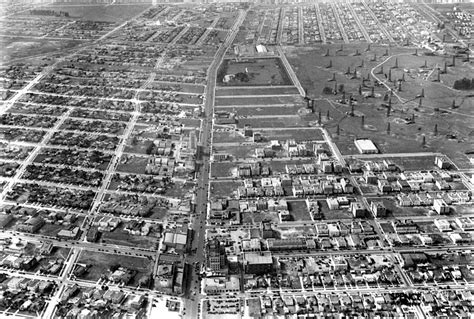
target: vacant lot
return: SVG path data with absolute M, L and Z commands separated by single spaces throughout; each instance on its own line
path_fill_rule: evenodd
M 282 95 L 278 96 L 236 96 L 216 97 L 215 104 L 217 106 L 243 106 L 264 105 L 293 106 L 297 104 L 301 106 L 306 106 L 306 104 L 303 100 L 300 95 Z
M 249 59 L 237 61 L 227 59 L 223 61 L 218 71 L 217 85 L 226 86 L 241 86 L 264 85 L 291 85 L 292 83 L 280 59 L 274 58 L 267 58 L 263 59 Z M 230 76 L 231 80 L 227 80 L 228 76 Z
M 150 260 L 145 258 L 111 254 L 89 251 L 82 251 L 77 263 L 78 264 L 86 264 L 92 266 L 89 270 L 81 279 L 95 282 L 103 275 L 109 274 L 109 268 L 115 265 L 119 265 L 128 269 L 132 269 L 138 272 L 128 285 L 131 286 L 137 286 L 141 276 L 148 274 L 152 271 L 153 264 Z
M 241 181 L 211 181 L 211 197 L 214 198 L 225 198 L 232 197 L 236 198 L 237 196 L 237 188 L 241 185 Z
M 261 87 L 257 88 L 251 87 L 246 87 L 242 86 L 237 88 L 227 87 L 221 87 L 217 88 L 216 93 L 216 97 L 223 96 L 227 96 L 250 95 L 273 95 L 290 94 L 294 94 L 298 95 L 299 93 L 295 86 L 270 87 Z
M 232 170 L 236 171 L 236 163 L 222 162 L 216 162 L 211 164 L 211 177 L 215 178 L 224 177 L 232 177 Z
M 318 128 L 307 128 L 303 129 L 284 129 L 286 130 L 275 129 L 265 130 L 260 133 L 264 136 L 269 140 L 284 140 L 293 139 L 297 141 L 321 140 L 323 140 L 323 136 L 321 130 Z
M 302 201 L 288 201 L 288 209 L 291 215 L 293 220 L 298 221 L 302 221 L 311 220 L 311 217 L 309 213 L 308 208 L 305 201 L 301 200 Z

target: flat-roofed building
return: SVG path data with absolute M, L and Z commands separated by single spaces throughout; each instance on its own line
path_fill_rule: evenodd
M 379 151 L 373 142 L 369 139 L 356 139 L 354 142 L 356 147 L 361 154 L 375 154 L 379 153 Z

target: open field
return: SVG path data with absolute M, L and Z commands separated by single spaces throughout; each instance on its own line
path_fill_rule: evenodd
M 151 6 L 146 4 L 132 4 L 128 5 L 123 4 L 107 5 L 53 5 L 48 6 L 44 9 L 67 12 L 69 13 L 70 19 L 75 19 L 91 21 L 118 22 L 124 21 L 129 19 Z
M 222 108 L 216 107 L 214 111 L 227 111 L 232 110 L 237 116 L 244 117 L 248 116 L 248 117 L 264 115 L 264 116 L 275 115 L 273 116 L 286 115 L 295 115 L 298 111 L 298 106 L 297 105 L 293 106 L 252 106 L 238 107 L 238 106 L 230 108 Z
M 237 61 L 228 59 L 224 60 L 218 71 L 217 81 L 217 85 L 230 86 L 240 86 L 263 85 L 291 85 L 292 83 L 280 59 L 274 58 L 261 58 L 259 59 L 245 59 Z M 236 76 L 232 79 L 226 79 L 227 75 Z
M 300 200 L 302 201 L 288 201 L 288 209 L 291 215 L 293 220 L 298 221 L 304 221 L 311 220 L 311 217 L 307 206 L 305 200 Z
M 365 52 L 367 45 L 354 45 L 344 45 L 342 52 L 337 52 L 341 46 L 321 46 L 321 48 L 309 48 L 300 52 L 290 51 L 288 57 L 304 87 L 308 89 L 308 95 L 315 98 L 326 97 L 331 100 L 336 111 L 331 111 L 331 120 L 324 123 L 343 154 L 353 154 L 358 153 L 353 144 L 354 138 L 371 138 L 382 153 L 396 153 L 434 151 L 445 153 L 461 168 L 470 167 L 468 152 L 474 151 L 471 142 L 473 132 L 474 100 L 467 97 L 468 92 L 453 90 L 451 87 L 455 80 L 469 75 L 469 67 L 463 66 L 461 59 L 457 59 L 455 67 L 448 67 L 448 74 L 441 74 L 441 82 L 433 82 L 437 71 L 431 72 L 438 67 L 444 67 L 444 62 L 450 63 L 450 58 L 425 55 L 420 49 L 416 57 L 414 49 L 391 47 L 372 46 L 370 52 Z M 361 81 L 373 70 L 375 75 L 383 79 L 402 80 L 404 72 L 405 82 L 402 82 L 402 91 L 396 92 L 392 98 L 391 112 L 387 118 L 388 89 L 381 85 L 377 86 L 370 75 L 370 81 Z M 353 94 L 354 116 L 350 116 L 351 109 L 347 103 L 341 105 L 342 93 L 323 95 L 323 87 L 342 89 L 347 94 Z M 425 96 L 420 106 L 418 100 L 423 88 Z M 367 98 L 373 86 L 375 96 Z M 450 110 L 453 99 L 458 107 Z M 336 81 L 327 81 L 335 74 Z M 357 91 L 362 84 L 362 95 Z M 414 115 L 415 123 L 409 124 Z M 384 64 L 383 73 L 379 75 L 381 68 Z M 390 88 L 397 88 L 392 84 L 388 84 Z M 383 56 L 387 50 L 389 56 Z M 324 55 L 329 49 L 329 56 Z M 351 72 L 346 74 L 348 67 Z M 427 68 L 422 68 L 426 62 Z M 354 69 L 357 73 L 354 79 Z M 339 125 L 339 135 L 336 133 Z M 378 57 L 373 61 L 374 56 Z
M 290 129 L 280 130 L 278 129 L 261 131 L 262 135 L 269 140 L 284 140 L 293 139 L 297 141 L 319 140 L 323 140 L 323 136 L 321 130 L 318 128 L 310 129 Z
M 17 59 L 49 54 L 57 54 L 64 50 L 72 49 L 82 43 L 81 41 L 71 40 L 53 40 L 33 38 L 4 37 L 2 39 L 3 43 L 2 56 L 0 57 L 2 61 L 7 62 L 12 59 Z M 39 62 L 48 64 L 50 59 L 46 58 L 44 59 L 38 59 L 31 62 L 35 64 Z
M 149 259 L 138 257 L 102 253 L 91 251 L 82 251 L 77 263 L 78 264 L 86 264 L 91 266 L 90 270 L 80 279 L 96 282 L 103 275 L 109 273 L 109 269 L 111 266 L 118 265 L 125 268 L 135 270 L 138 272 L 127 286 L 137 286 L 139 280 L 141 276 L 149 274 L 152 270 L 153 263 Z
M 299 94 L 298 90 L 294 86 L 270 87 L 263 87 L 255 88 L 250 86 L 248 87 L 242 86 L 237 88 L 227 87 L 220 87 L 216 89 L 216 97 L 223 96 L 227 96 L 250 95 L 257 95 L 290 94 Z
M 239 119 L 237 125 L 240 129 L 248 125 L 254 128 L 270 128 L 293 127 L 305 127 L 309 125 L 298 116 L 296 114 L 295 116 L 287 117 L 280 116 L 265 118 L 245 118 Z
M 301 96 L 297 95 L 282 95 L 280 96 L 252 96 L 246 97 L 240 96 L 220 97 L 216 97 L 215 104 L 217 106 L 230 106 L 237 105 L 235 106 L 244 105 L 278 105 L 291 106 L 296 104 L 300 104 L 301 106 L 305 105 L 302 100 Z
M 237 164 L 232 162 L 215 162 L 211 164 L 211 176 L 212 178 L 227 177 L 231 177 L 232 175 L 232 170 L 235 169 Z
M 103 232 L 101 236 L 101 242 L 105 243 L 109 245 L 118 245 L 136 247 L 150 249 L 156 249 L 160 238 L 151 236 L 132 235 L 123 229 L 125 225 L 121 224 L 113 232 Z
M 218 181 L 211 181 L 210 184 L 211 189 L 210 194 L 211 192 L 211 198 L 220 198 L 235 197 L 236 195 L 236 191 L 238 187 L 241 183 L 237 181 L 224 181 L 226 182 Z
M 228 129 L 228 131 L 221 131 L 223 130 L 215 131 L 213 133 L 213 143 L 228 143 L 243 142 L 247 141 L 248 138 L 244 137 L 242 132 L 237 132 L 241 130 Z
M 213 147 L 215 153 L 226 153 L 232 155 L 234 159 L 254 157 L 255 157 L 255 149 L 259 148 L 260 147 L 257 143 L 253 145 L 248 145 L 230 146 L 218 146 L 214 145 Z

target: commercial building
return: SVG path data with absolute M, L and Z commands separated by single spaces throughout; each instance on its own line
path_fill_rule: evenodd
M 272 272 L 273 268 L 273 260 L 271 252 L 263 252 L 259 253 L 251 252 L 249 253 L 245 253 L 244 266 L 245 272 L 249 274 L 257 274 L 255 275 L 266 274 Z
M 375 154 L 379 153 L 379 151 L 373 142 L 369 139 L 356 139 L 354 142 L 356 147 L 361 154 Z
M 208 242 L 206 246 L 207 260 L 207 267 L 216 272 L 220 271 L 225 267 L 226 259 L 225 248 L 220 244 L 219 240 L 215 239 L 213 239 Z

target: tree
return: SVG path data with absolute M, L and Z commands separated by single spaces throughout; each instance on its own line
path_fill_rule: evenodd
M 332 94 L 333 92 L 332 88 L 326 87 L 324 87 L 323 92 L 323 94 Z

